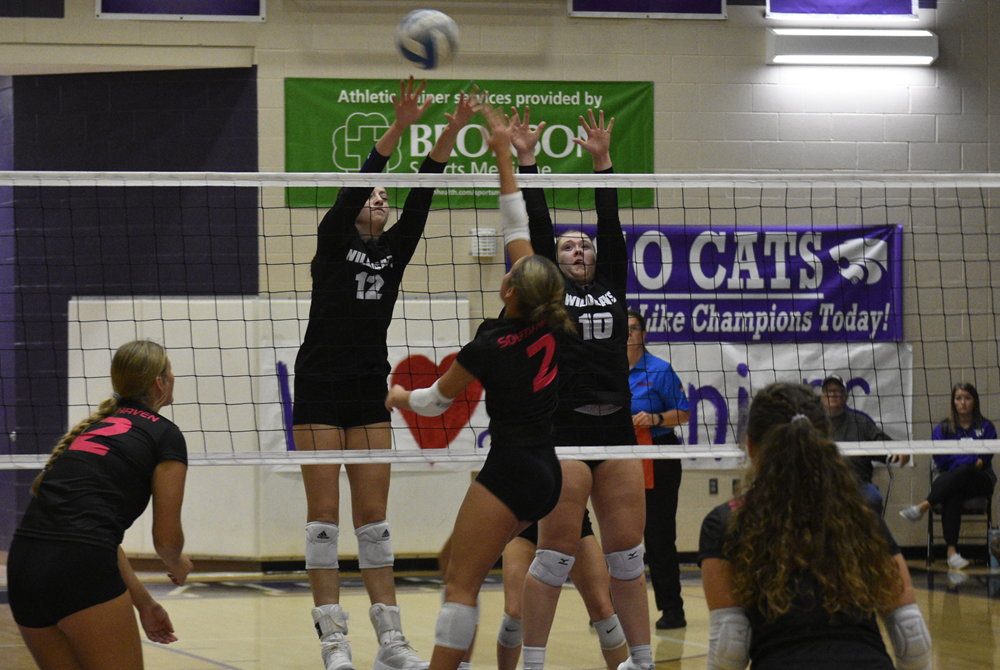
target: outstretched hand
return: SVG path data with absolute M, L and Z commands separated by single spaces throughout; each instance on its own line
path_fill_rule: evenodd
M 420 104 L 419 99 L 427 84 L 426 79 L 416 86 L 413 75 L 407 80 L 400 80 L 400 94 L 392 96 L 392 101 L 395 111 L 396 122 L 402 126 L 407 127 L 419 119 L 426 110 L 433 103 L 433 99 L 430 95 Z
M 507 120 L 496 109 L 489 105 L 484 105 L 482 110 L 490 131 L 482 129 L 484 140 L 499 160 L 509 155 L 512 138 L 512 132 Z
M 533 165 L 537 146 L 542 132 L 546 125 L 544 120 L 532 131 L 530 124 L 530 108 L 525 105 L 523 122 L 520 118 L 516 107 L 512 107 L 512 116 L 504 116 L 511 134 L 511 142 L 518 155 L 519 163 L 523 165 Z
M 583 140 L 579 138 L 573 138 L 574 143 L 579 145 L 593 156 L 595 171 L 600 171 L 611 167 L 610 152 L 610 138 L 615 119 L 612 117 L 605 128 L 604 114 L 603 110 L 599 110 L 599 119 L 595 121 L 595 117 L 592 109 L 588 110 L 589 122 L 581 115 L 580 120 L 587 134 L 587 138 Z
M 483 106 L 483 98 L 479 93 L 479 87 L 475 86 L 471 92 L 467 95 L 462 92 L 454 114 L 445 113 L 444 115 L 450 124 L 454 125 L 459 128 L 466 126 L 473 115 L 481 110 Z

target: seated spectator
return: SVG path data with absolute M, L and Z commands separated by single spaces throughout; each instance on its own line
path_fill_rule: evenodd
M 962 569 L 970 563 L 956 551 L 961 523 L 961 514 L 964 501 L 971 498 L 986 497 L 991 498 L 997 478 L 991 466 L 993 453 L 976 454 L 952 454 L 934 455 L 935 466 L 943 473 L 932 482 L 930 493 L 924 501 L 900 511 L 901 516 L 912 521 L 917 521 L 934 505 L 940 503 L 942 507 L 942 529 L 947 547 L 948 566 L 952 569 Z M 933 429 L 932 440 L 982 440 L 997 439 L 997 433 L 993 424 L 981 414 L 978 392 L 973 384 L 961 382 L 952 387 L 951 416 L 941 422 Z
M 822 383 L 822 400 L 830 419 L 831 429 L 830 439 L 839 444 L 846 442 L 888 441 L 892 439 L 880 429 L 868 415 L 847 407 L 847 389 L 842 377 L 830 374 Z M 874 462 L 898 463 L 904 466 L 911 457 L 906 454 L 893 454 L 887 459 L 862 455 L 845 457 L 862 490 L 862 494 L 867 504 L 881 517 L 883 510 L 883 498 L 877 486 L 873 483 L 874 469 Z

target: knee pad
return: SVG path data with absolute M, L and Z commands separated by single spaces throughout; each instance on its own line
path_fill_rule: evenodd
M 538 580 L 551 586 L 563 587 L 575 561 L 575 557 L 556 551 L 539 549 L 529 567 L 529 573 Z
M 306 523 L 305 569 L 339 569 L 338 550 L 339 527 L 335 524 L 317 521 Z
M 442 607 L 436 622 L 435 633 L 435 645 L 451 649 L 468 650 L 474 640 L 478 619 L 478 608 L 451 602 L 446 602 Z
M 644 549 L 641 543 L 632 548 L 605 554 L 608 570 L 611 577 L 623 581 L 628 581 L 636 579 L 643 574 L 645 569 L 644 560 Z
M 506 648 L 512 649 L 522 645 L 522 629 L 520 620 L 512 618 L 505 611 L 497 639 L 498 644 Z
M 606 619 L 599 621 L 595 621 L 593 625 L 597 633 L 597 638 L 601 645 L 601 649 L 616 649 L 625 643 L 625 635 L 622 631 L 621 623 L 618 620 L 618 614 L 613 614 Z
M 600 645 L 602 650 L 610 650 L 615 649 L 626 643 L 626 639 L 621 627 L 617 614 L 613 614 L 612 616 L 592 624 L 596 631 L 598 636 Z
M 359 561 L 359 568 L 364 569 L 389 567 L 393 566 L 394 559 L 388 522 L 385 520 L 365 525 L 355 530 L 358 543 Z

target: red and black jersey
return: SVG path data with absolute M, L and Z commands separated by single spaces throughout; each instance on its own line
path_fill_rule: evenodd
M 557 375 L 559 371 L 557 336 L 544 322 L 529 323 L 526 319 L 488 319 L 481 324 L 473 341 L 461 349 L 456 360 L 482 383 L 485 391 L 485 401 L 490 420 L 489 429 L 493 447 L 511 447 L 552 446 L 552 417 L 557 401 Z
M 387 333 L 405 267 L 412 257 L 423 233 L 434 192 L 434 188 L 415 188 L 410 190 L 398 221 L 377 239 L 363 240 L 354 224 L 373 190 L 366 186 L 342 188 L 334 205 L 325 215 L 318 228 L 317 252 L 311 264 L 312 292 L 308 328 L 294 365 L 296 374 L 323 376 L 335 374 L 388 376 L 390 369 L 387 359 Z M 360 171 L 368 173 L 382 172 L 388 160 L 373 149 Z M 446 166 L 427 157 L 420 168 L 420 173 L 441 173 Z
M 161 462 L 172 460 L 187 464 L 186 442 L 178 427 L 166 418 L 139 404 L 121 405 L 114 414 L 94 424 L 74 440 L 64 453 L 58 457 L 43 478 L 37 496 L 31 500 L 15 535 L 46 540 L 69 540 L 115 549 L 121 544 L 125 532 L 145 509 L 150 500 L 153 472 Z
M 587 286 L 582 286 L 564 277 L 566 308 L 577 328 L 576 334 L 564 337 L 563 362 L 559 378 L 560 411 L 595 404 L 615 405 L 628 409 L 631 405 L 627 352 L 628 324 L 626 294 L 628 271 L 628 254 L 619 216 L 617 188 L 597 188 L 595 192 L 597 219 L 597 234 L 594 241 L 597 249 L 595 281 Z M 543 190 L 535 188 L 524 188 L 523 192 L 528 213 L 531 242 L 535 253 L 558 263 L 552 222 Z M 520 167 L 523 173 L 537 173 L 537 166 Z M 612 173 L 610 168 L 600 174 Z

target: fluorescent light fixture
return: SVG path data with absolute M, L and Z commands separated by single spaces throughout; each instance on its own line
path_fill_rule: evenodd
M 853 65 L 930 65 L 938 57 L 938 37 L 929 31 L 921 30 L 767 28 L 766 39 L 766 63 L 772 64 Z

